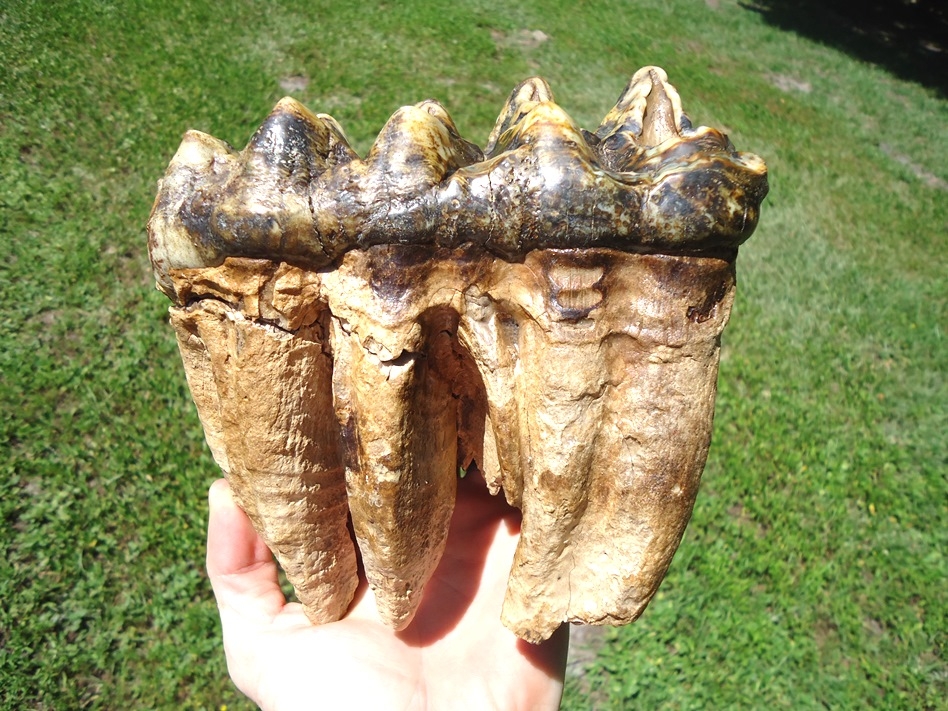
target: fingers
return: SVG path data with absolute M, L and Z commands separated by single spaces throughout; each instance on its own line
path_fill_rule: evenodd
M 221 478 L 212 485 L 209 492 L 209 517 L 207 547 L 207 570 L 222 616 L 222 621 L 227 624 L 225 613 L 231 610 L 246 619 L 263 622 L 270 622 L 285 606 L 285 599 L 279 585 L 276 566 L 269 550 L 253 528 L 250 521 L 234 500 L 227 482 Z

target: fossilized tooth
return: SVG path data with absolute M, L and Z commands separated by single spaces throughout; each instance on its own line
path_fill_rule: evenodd
M 363 161 L 352 152 L 336 122 L 284 99 L 241 154 L 202 134 L 188 133 L 162 182 L 149 225 L 151 254 L 159 287 L 177 302 L 172 314 L 191 388 L 212 450 L 256 526 L 288 569 L 312 620 L 342 616 L 356 579 L 345 521 L 346 508 L 383 621 L 399 630 L 410 623 L 426 582 L 441 558 L 453 506 L 456 470 L 477 463 L 492 490 L 522 509 L 523 524 L 502 614 L 506 626 L 528 641 L 544 640 L 564 621 L 619 624 L 635 620 L 656 590 L 687 525 L 710 440 L 720 338 L 732 305 L 736 248 L 754 229 L 767 188 L 765 166 L 757 156 L 738 153 L 719 130 L 692 126 L 662 69 L 640 69 L 594 134 L 579 128 L 557 104 L 543 79 L 527 80 L 512 91 L 483 152 L 462 138 L 441 104 L 429 101 L 396 111 Z

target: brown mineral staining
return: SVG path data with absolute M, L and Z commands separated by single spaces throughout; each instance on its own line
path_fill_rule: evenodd
M 505 625 L 525 640 L 541 642 L 564 621 L 619 625 L 636 619 L 656 591 L 688 522 L 710 441 L 720 339 L 733 303 L 737 246 L 753 232 L 767 187 L 765 166 L 757 156 L 737 153 L 723 133 L 692 127 L 662 69 L 640 69 L 595 133 L 582 130 L 555 104 L 545 81 L 531 78 L 514 89 L 483 151 L 461 138 L 444 108 L 431 100 L 395 113 L 364 160 L 353 153 L 336 121 L 284 98 L 241 154 L 207 135 L 189 131 L 162 182 L 148 228 L 157 284 L 175 303 L 172 315 L 188 379 L 212 452 L 258 531 L 280 560 L 314 623 L 344 616 L 357 582 L 354 545 L 358 546 L 383 620 L 397 630 L 408 625 L 442 553 L 454 504 L 457 469 L 477 463 L 492 490 L 522 510 L 523 523 L 502 614 Z

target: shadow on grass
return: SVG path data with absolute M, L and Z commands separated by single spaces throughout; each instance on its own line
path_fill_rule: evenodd
M 792 31 L 841 50 L 856 58 L 873 63 L 904 79 L 917 82 L 938 92 L 942 98 L 948 98 L 948 4 L 943 0 L 761 0 L 741 3 L 744 7 L 760 13 L 768 22 L 784 30 Z

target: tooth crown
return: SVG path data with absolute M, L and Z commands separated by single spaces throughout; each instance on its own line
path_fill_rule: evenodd
M 336 121 L 284 98 L 241 154 L 203 133 L 187 133 L 162 182 L 149 225 L 149 247 L 158 285 L 175 303 L 171 313 L 190 387 L 212 452 L 254 525 L 281 563 L 314 623 L 343 617 L 358 582 L 356 544 L 382 620 L 397 630 L 409 624 L 444 548 L 455 498 L 457 470 L 477 464 L 491 489 L 522 510 L 521 532 L 501 617 L 510 630 L 532 643 L 547 638 L 564 621 L 622 625 L 638 617 L 660 583 L 689 519 L 710 442 L 720 340 L 733 303 L 737 246 L 752 233 L 767 186 L 765 164 L 754 155 L 736 153 L 725 136 L 712 128 L 693 129 L 662 69 L 647 67 L 636 73 L 595 134 L 582 130 L 555 103 L 545 81 L 531 78 L 514 89 L 483 151 L 461 138 L 446 111 L 433 100 L 401 109 L 387 123 L 364 161 L 353 153 Z
M 767 188 L 765 165 L 756 155 L 736 153 L 724 134 L 709 128 L 693 129 L 662 69 L 649 66 L 637 72 L 595 133 L 583 132 L 555 102 L 544 80 L 531 78 L 514 89 L 489 139 L 487 153 L 461 138 L 446 111 L 434 100 L 401 109 L 387 122 L 364 162 L 350 149 L 339 126 L 330 116 L 314 115 L 290 97 L 281 100 L 242 153 L 200 132 L 188 131 L 161 184 L 150 222 L 150 252 L 158 285 L 171 296 L 170 270 L 220 265 L 226 256 L 267 257 L 311 268 L 327 267 L 348 250 L 377 244 L 480 245 L 508 260 L 518 260 L 531 249 L 605 247 L 638 252 L 719 253 L 734 249 L 753 232 Z

